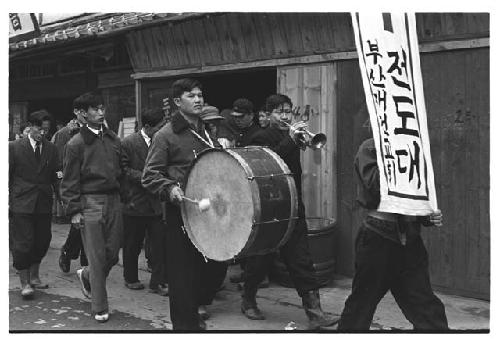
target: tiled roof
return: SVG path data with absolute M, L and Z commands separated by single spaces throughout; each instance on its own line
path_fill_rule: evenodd
M 57 42 L 67 42 L 82 38 L 94 36 L 105 35 L 129 27 L 138 27 L 146 23 L 156 21 L 171 21 L 185 19 L 192 17 L 203 15 L 202 13 L 121 13 L 116 15 L 110 14 L 97 15 L 95 19 L 82 24 L 80 20 L 73 20 L 73 24 L 61 23 L 45 27 L 41 27 L 41 33 L 39 37 L 23 41 L 8 44 L 10 52 L 15 52 L 27 49 L 46 45 Z

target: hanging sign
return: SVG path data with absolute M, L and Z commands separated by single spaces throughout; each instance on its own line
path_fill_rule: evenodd
M 29 33 L 38 30 L 38 25 L 36 17 L 33 13 L 9 13 L 9 38 L 22 34 Z
M 414 14 L 375 13 L 353 13 L 352 18 L 358 57 L 369 115 L 377 152 L 377 157 L 380 176 L 380 188 L 381 200 L 378 211 L 410 215 L 426 215 L 437 209 L 437 205 L 427 125 L 427 117 L 424 98 L 415 18 Z

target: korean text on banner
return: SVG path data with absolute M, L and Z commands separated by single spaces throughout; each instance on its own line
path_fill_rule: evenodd
M 437 205 L 427 123 L 415 19 L 415 14 L 375 13 L 353 13 L 352 18 L 358 56 L 368 110 L 377 152 L 377 157 L 380 176 L 380 188 L 381 200 L 378 211 L 410 215 L 426 215 L 437 209 Z

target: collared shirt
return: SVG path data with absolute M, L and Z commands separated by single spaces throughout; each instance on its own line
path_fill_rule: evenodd
M 87 128 L 96 135 L 98 136 L 100 131 L 102 135 L 103 130 L 102 125 L 100 129 L 95 129 L 91 127 L 88 125 L 87 124 Z
M 34 152 L 36 151 L 36 144 L 37 142 L 31 137 L 32 136 L 28 134 L 28 138 L 32 147 Z M 42 144 L 40 141 L 39 145 L 40 149 L 40 153 L 42 149 Z
M 142 136 L 146 143 L 148 147 L 150 146 L 151 142 L 151 138 L 144 132 L 144 128 L 143 127 L 140 131 Z

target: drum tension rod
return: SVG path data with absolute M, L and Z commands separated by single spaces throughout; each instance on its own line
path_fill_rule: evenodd
M 293 218 L 281 219 L 277 219 L 275 218 L 272 220 L 258 222 L 254 222 L 253 224 L 254 226 L 257 225 L 271 223 L 286 221 L 295 220 L 300 219 L 297 217 L 291 217 Z
M 282 173 L 266 175 L 258 176 L 250 176 L 249 175 L 248 180 L 251 181 L 255 179 L 264 178 L 271 178 L 281 176 L 290 176 L 294 175 L 290 172 L 288 173 Z

